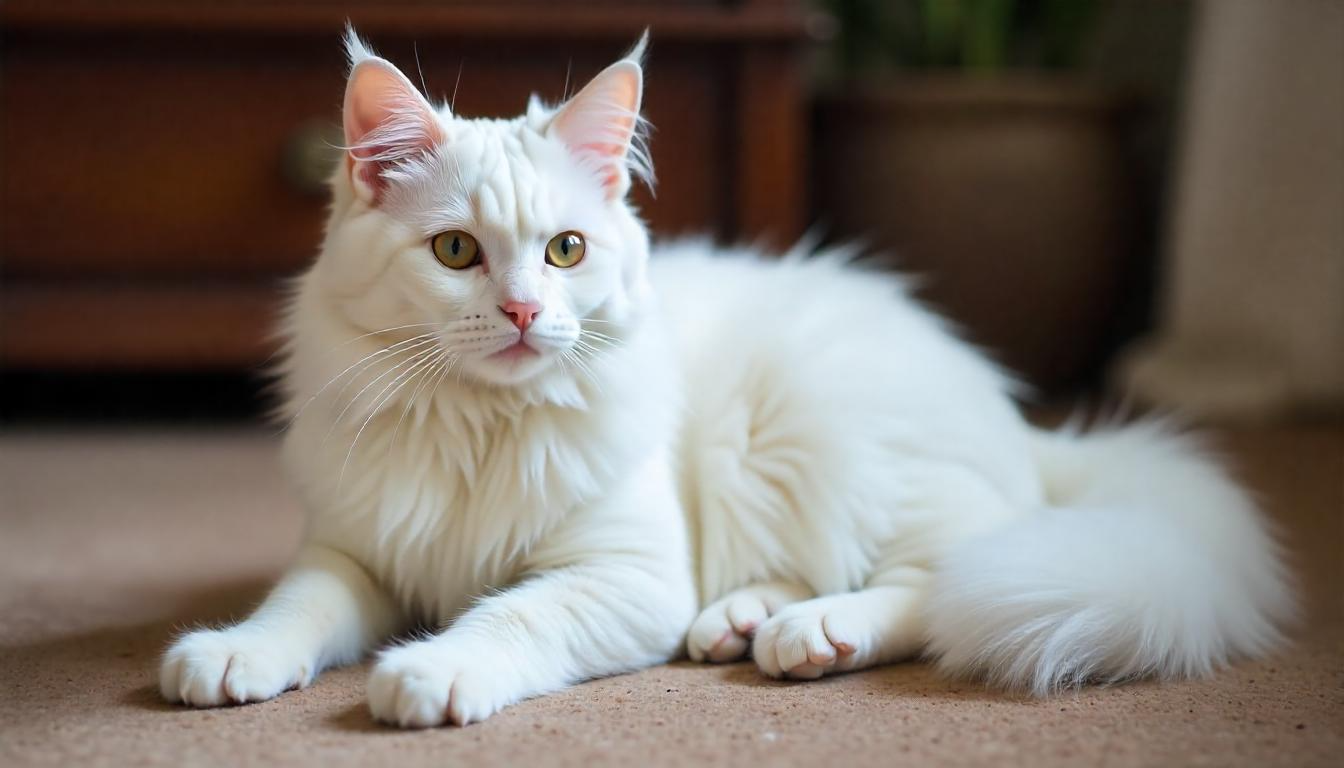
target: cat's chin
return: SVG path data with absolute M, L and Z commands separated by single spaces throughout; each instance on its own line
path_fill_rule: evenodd
M 520 345 L 516 345 L 472 362 L 467 366 L 467 371 L 475 378 L 485 383 L 500 386 L 512 386 L 528 383 L 540 378 L 554 367 L 554 360 L 551 354 Z

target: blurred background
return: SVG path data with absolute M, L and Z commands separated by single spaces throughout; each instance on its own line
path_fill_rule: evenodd
M 312 260 L 320 236 L 344 75 L 339 35 L 347 17 L 386 55 L 465 115 L 516 115 L 532 90 L 553 101 L 611 61 L 648 25 L 653 37 L 646 100 L 660 185 L 635 195 L 657 235 L 709 232 L 719 239 L 787 245 L 809 230 L 829 242 L 864 241 L 881 264 L 917 275 L 923 298 L 955 319 L 967 336 L 1033 385 L 1041 402 L 1106 392 L 1221 419 L 1272 419 L 1286 414 L 1338 412 L 1344 387 L 1344 6 L 1331 0 L 814 0 L 458 1 L 6 0 L 0 17 L 0 362 L 6 423 L 256 418 L 283 280 Z

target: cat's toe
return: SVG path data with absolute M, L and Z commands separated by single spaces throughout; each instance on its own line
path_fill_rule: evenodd
M 732 661 L 742 658 L 748 650 L 748 640 L 730 627 L 711 627 L 701 624 L 688 635 L 687 646 L 688 654 L 693 661 L 718 663 Z
M 222 683 L 228 662 L 228 655 L 213 647 L 213 643 L 201 633 L 194 633 L 181 638 L 170 647 L 162 659 L 159 674 L 160 694 L 169 702 L 201 707 L 218 706 L 226 702 Z
M 753 657 L 762 673 L 775 678 L 815 679 L 848 666 L 845 662 L 855 653 L 854 641 L 837 636 L 834 631 L 828 632 L 828 616 L 804 602 L 787 608 L 764 623 L 757 632 L 752 647 Z
M 394 668 L 380 663 L 371 674 L 367 685 L 369 706 L 372 715 L 380 721 L 406 728 L 422 728 L 440 725 L 447 720 L 452 681 L 433 671 Z
M 177 640 L 166 652 L 160 668 L 159 681 L 161 694 L 168 701 L 198 707 L 212 707 L 233 703 L 238 704 L 268 700 L 289 688 L 305 685 L 310 679 L 311 666 L 286 662 L 284 651 L 276 649 L 277 643 L 268 643 L 234 631 L 201 630 L 187 634 Z
M 459 655 L 425 644 L 414 644 L 392 649 L 384 653 L 371 672 L 367 688 L 368 704 L 374 719 L 404 728 L 426 728 L 447 724 L 466 725 L 484 720 L 510 702 L 501 685 L 502 673 L 494 675 L 472 655 Z
M 713 662 L 717 663 L 733 661 L 742 658 L 748 650 L 749 640 L 731 626 L 726 617 L 720 613 L 716 615 L 706 611 L 694 622 L 688 635 L 687 644 L 688 654 L 692 660 L 699 662 Z
M 693 623 L 687 639 L 688 653 L 693 660 L 719 663 L 735 661 L 744 658 L 750 647 L 752 635 L 758 626 L 768 618 L 767 606 L 759 598 L 749 595 L 737 595 L 717 602 L 706 608 Z

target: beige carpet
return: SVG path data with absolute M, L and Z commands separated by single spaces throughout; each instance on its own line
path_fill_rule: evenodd
M 0 765 L 207 765 L 319 763 L 325 765 L 572 765 L 775 764 L 818 765 L 1339 765 L 1344 744 L 1344 426 L 1265 430 L 1224 435 L 1223 443 L 1291 537 L 1308 595 L 1309 613 L 1294 648 L 1267 662 L 1240 665 L 1210 681 L 1169 685 L 1139 684 L 1027 702 L 936 678 L 924 665 L 910 664 L 811 683 L 767 683 L 747 664 L 713 668 L 682 663 L 576 687 L 565 693 L 524 703 L 471 728 L 399 733 L 372 723 L 363 705 L 364 668 L 331 671 L 309 688 L 263 704 L 207 711 L 184 710 L 159 703 L 153 684 L 156 657 L 176 623 L 238 616 L 298 543 L 302 522 L 279 474 L 274 440 L 264 432 L 98 433 L 10 432 L 0 437 Z

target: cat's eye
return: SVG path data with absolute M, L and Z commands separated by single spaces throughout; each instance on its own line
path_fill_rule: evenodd
M 436 258 L 443 266 L 456 270 L 465 269 L 480 263 L 479 244 L 473 236 L 463 231 L 454 230 L 436 234 L 431 241 L 431 248 Z
M 583 259 L 586 251 L 586 242 L 580 233 L 573 231 L 567 231 L 556 236 L 549 241 L 546 247 L 546 262 L 556 267 L 565 268 L 573 267 Z

